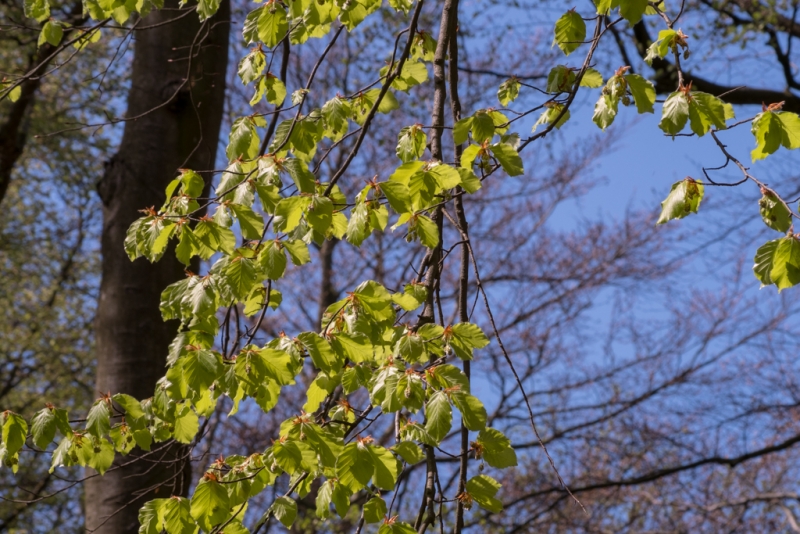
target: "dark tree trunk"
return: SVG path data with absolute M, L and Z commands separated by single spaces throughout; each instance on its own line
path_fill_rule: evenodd
M 163 204 L 165 187 L 181 167 L 203 170 L 213 169 L 224 104 L 225 76 L 227 66 L 230 4 L 224 0 L 216 17 L 201 26 L 194 13 L 157 28 L 137 32 L 127 115 L 136 119 L 126 122 L 119 150 L 108 164 L 97 189 L 103 202 L 102 277 L 96 322 L 97 370 L 96 393 L 127 393 L 140 399 L 152 397 L 156 380 L 164 375 L 168 346 L 176 332 L 176 325 L 163 323 L 159 310 L 160 293 L 168 285 L 184 276 L 184 268 L 169 252 L 155 265 L 142 258 L 131 263 L 122 246 L 129 225 L 141 215 L 139 209 Z M 167 462 L 186 450 L 178 447 L 168 447 L 165 451 L 88 480 L 86 486 L 86 529 L 97 534 L 132 534 L 138 532 L 138 510 L 148 499 L 186 493 L 189 473 L 185 461 Z M 153 25 L 177 17 L 176 10 L 153 12 L 143 20 L 141 26 Z M 166 462 L 155 466 L 151 461 L 160 459 Z M 174 0 L 165 7 L 178 7 Z M 126 464 L 134 454 L 124 459 Z

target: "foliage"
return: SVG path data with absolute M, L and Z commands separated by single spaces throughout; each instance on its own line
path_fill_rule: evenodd
M 395 517 L 381 493 L 394 491 L 407 468 L 424 461 L 435 463 L 435 450 L 454 429 L 476 438 L 462 453 L 501 470 L 518 465 L 513 440 L 490 425 L 484 402 L 472 394 L 468 363 L 491 343 L 481 327 L 466 320 L 435 322 L 436 266 L 443 249 L 443 206 L 453 205 L 479 190 L 487 177 L 502 170 L 509 178 L 525 174 L 520 150 L 570 120 L 569 107 L 578 91 L 600 89 L 592 119 L 602 131 L 612 126 L 621 103 L 643 113 L 655 113 L 655 84 L 621 66 L 603 83 L 603 73 L 589 67 L 606 14 L 632 24 L 658 13 L 646 1 L 597 2 L 596 35 L 588 43 L 585 19 L 572 9 L 556 21 L 553 41 L 567 57 L 583 47 L 589 49 L 582 68 L 555 65 L 548 76 L 545 109 L 536 125 L 544 129 L 522 143 L 508 115 L 495 109 L 478 109 L 453 121 L 452 140 L 460 156 L 446 162 L 441 149 L 443 122 L 428 128 L 416 122 L 397 131 L 395 170 L 384 180 L 375 178 L 350 197 L 338 184 L 347 167 L 322 182 L 311 163 L 326 143 L 339 143 L 351 128 L 365 136 L 377 114 L 392 114 L 401 107 L 392 91 L 407 92 L 428 82 L 433 49 L 443 63 L 446 48 L 423 43 L 421 52 L 410 57 L 417 19 L 412 14 L 407 45 L 378 75 L 378 86 L 346 96 L 338 95 L 303 114 L 309 86 L 292 94 L 295 117 L 270 124 L 262 113 L 247 114 L 232 121 L 226 152 L 228 161 L 213 199 L 202 198 L 204 182 L 196 170 L 185 169 L 167 187 L 162 208 L 151 207 L 130 227 L 124 246 L 132 261 L 143 257 L 152 263 L 173 252 L 186 266 L 196 257 L 213 263 L 206 274 L 193 273 L 164 289 L 161 300 L 162 318 L 181 323 L 168 359 L 168 369 L 150 399 L 136 399 L 119 393 L 96 399 L 80 428 L 70 424 L 66 409 L 49 405 L 28 419 L 8 409 L 2 416 L 2 462 L 16 472 L 25 440 L 52 453 L 51 469 L 86 465 L 103 474 L 119 455 L 172 440 L 186 444 L 197 441 L 202 420 L 208 420 L 224 396 L 233 406 L 232 414 L 249 397 L 266 413 L 276 408 L 285 387 L 307 381 L 305 410 L 283 421 L 272 447 L 219 458 L 206 470 L 189 499 L 177 496 L 153 500 L 140 508 L 141 533 L 245 531 L 241 521 L 248 503 L 286 474 L 289 490 L 275 499 L 258 523 L 274 517 L 288 528 L 298 517 L 297 500 L 315 491 L 317 517 L 346 516 L 353 503 L 361 503 L 364 523 L 380 523 L 379 532 L 413 532 L 425 518 Z M 427 248 L 426 272 L 397 292 L 372 279 L 353 286 L 347 296 L 327 307 L 316 330 L 279 335 L 264 344 L 254 343 L 254 330 L 247 339 L 237 339 L 234 351 L 219 350 L 221 310 L 241 308 L 247 316 L 261 316 L 283 304 L 279 287 L 290 263 L 299 268 L 310 262 L 309 248 L 338 239 L 358 248 L 385 232 L 391 218 L 408 241 Z M 247 14 L 242 35 L 246 44 L 258 43 L 239 63 L 239 78 L 256 91 L 250 104 L 284 105 L 287 83 L 268 70 L 265 49 L 331 36 L 332 44 L 343 28 L 353 32 L 382 6 L 376 1 L 283 3 L 270 0 Z M 800 238 L 792 232 L 792 210 L 777 192 L 742 170 L 761 190 L 760 212 L 768 227 L 787 234 L 758 248 L 753 272 L 763 285 L 776 285 L 779 291 L 800 283 Z M 735 118 L 732 105 L 681 80 L 663 104 L 660 127 L 666 135 L 711 135 L 714 139 Z M 754 162 L 779 150 L 800 148 L 800 117 L 772 105 L 753 119 Z M 475 505 L 491 513 L 502 512 L 498 480 L 485 473 L 467 479 L 464 467 L 461 491 L 448 497 L 463 511 Z M 673 185 L 663 205 L 657 225 L 698 212 L 707 184 L 689 177 Z M 94 20 L 113 18 L 118 24 L 162 6 L 156 2 L 87 5 Z M 51 19 L 48 0 L 25 3 L 26 16 L 43 22 L 39 44 L 59 45 L 64 37 L 61 23 Z M 648 59 L 688 56 L 684 35 L 669 25 L 648 50 Z M 386 447 L 359 426 L 371 417 L 395 420 L 395 446 Z M 502 82 L 496 94 L 503 107 L 515 102 L 522 88 L 517 78 Z M 196 11 L 203 21 L 216 12 L 215 2 L 201 1 Z M 347 398 L 360 394 L 369 399 L 369 407 L 358 411 Z M 2 94 L 15 101 L 17 86 L 6 81 Z M 471 252 L 465 226 L 458 226 L 467 258 Z M 390 6 L 408 17 L 413 5 L 394 2 Z M 198 217 L 201 207 L 214 207 L 213 215 Z M 403 322 L 414 311 L 420 311 L 416 322 Z M 423 161 L 429 140 L 432 158 Z

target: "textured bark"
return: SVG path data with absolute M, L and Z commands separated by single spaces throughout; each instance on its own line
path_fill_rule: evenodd
M 108 164 L 97 189 L 103 202 L 102 277 L 96 322 L 97 372 L 96 393 L 127 393 L 140 399 L 152 397 L 156 380 L 164 374 L 168 346 L 176 332 L 176 325 L 162 322 L 159 310 L 160 293 L 169 284 L 185 276 L 183 267 L 169 251 L 158 263 L 152 264 L 141 258 L 131 263 L 122 246 L 129 225 L 141 215 L 137 210 L 163 204 L 165 187 L 180 167 L 206 171 L 214 166 L 222 116 L 230 20 L 230 4 L 225 0 L 215 18 L 201 26 L 195 15 L 183 17 L 170 24 L 137 33 L 127 116 L 137 118 L 126 123 L 118 152 Z M 86 481 L 86 531 L 105 534 L 138 533 L 138 508 L 150 498 L 186 493 L 189 471 L 184 460 L 167 462 L 186 450 L 177 446 Z M 177 17 L 174 10 L 151 13 L 143 22 L 142 27 Z M 168 463 L 154 464 L 152 460 L 162 460 Z M 173 0 L 166 7 L 178 7 Z

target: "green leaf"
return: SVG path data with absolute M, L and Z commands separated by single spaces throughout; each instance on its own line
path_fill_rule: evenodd
M 427 141 L 427 136 L 419 124 L 402 128 L 398 137 L 398 143 L 396 149 L 396 154 L 404 164 L 420 158 L 424 153 Z
M 290 158 L 283 161 L 283 166 L 289 174 L 300 192 L 311 194 L 315 193 L 316 187 L 315 188 L 316 177 L 308 169 L 307 163 L 298 158 Z M 316 140 L 311 143 L 316 145 Z
M 346 445 L 343 449 L 337 460 L 336 471 L 339 482 L 354 492 L 360 490 L 368 484 L 373 475 L 375 469 L 372 455 L 365 445 L 359 442 L 353 442 Z
M 763 159 L 777 151 L 780 146 L 790 149 L 800 148 L 800 117 L 795 113 L 776 111 L 765 111 L 754 118 L 751 130 L 756 139 L 756 148 L 751 152 L 752 162 Z
M 50 16 L 50 6 L 48 0 L 24 0 L 23 4 L 24 6 L 24 13 L 26 17 L 42 21 L 48 19 Z
M 316 508 L 316 516 L 321 519 L 327 519 L 330 515 L 330 506 L 332 499 L 333 488 L 334 482 L 331 480 L 327 480 L 321 484 L 318 490 L 316 500 L 315 498 Z M 348 506 L 349 504 L 349 497 L 348 499 Z
M 496 480 L 486 475 L 479 475 L 467 481 L 466 490 L 481 507 L 492 512 L 497 513 L 501 512 L 503 508 L 502 502 L 494 497 L 501 486 Z
M 275 217 L 274 226 L 279 230 L 288 233 L 295 229 L 299 223 L 303 212 L 307 209 L 311 202 L 311 197 L 292 196 L 287 198 L 282 199 L 278 204 L 275 211 Z
M 450 329 L 445 331 L 444 338 L 446 342 L 453 350 L 457 356 L 463 360 L 471 360 L 473 356 L 473 349 L 478 348 L 483 348 L 489 344 L 489 340 L 477 325 L 466 323 L 460 323 L 450 327 Z
M 510 176 L 518 176 L 523 174 L 524 172 L 522 161 L 516 149 L 510 145 L 500 142 L 489 146 L 490 151 L 500 164 L 505 172 Z
M 657 40 L 651 44 L 644 59 L 647 64 L 651 65 L 653 60 L 657 57 L 664 58 L 672 49 L 673 45 L 678 37 L 678 34 L 675 30 L 669 29 L 660 30 Z
M 689 109 L 690 126 L 693 132 L 699 136 L 703 136 L 712 127 L 719 129 L 726 129 L 726 119 L 734 117 L 732 107 L 716 97 L 707 93 L 699 92 L 690 92 Z
M 299 266 L 311 261 L 307 244 L 300 240 L 291 240 L 287 241 L 284 241 L 283 244 L 293 264 Z
M 290 528 L 294 522 L 297 515 L 297 505 L 295 501 L 289 497 L 285 496 L 282 496 L 277 498 L 269 509 L 275 516 L 286 528 Z
M 471 130 L 473 138 L 476 142 L 481 143 L 492 138 L 495 133 L 495 126 L 493 118 L 486 111 L 479 111 L 472 117 Z
M 131 419 L 138 419 L 144 416 L 145 414 L 139 401 L 130 395 L 117 393 L 119 394 L 113 395 L 112 400 L 122 407 L 125 412 L 126 418 Z
M 258 259 L 261 266 L 267 277 L 272 280 L 278 280 L 283 276 L 287 263 L 286 254 L 283 247 L 279 241 L 268 241 L 259 253 Z
M 498 89 L 497 96 L 500 103 L 504 106 L 508 106 L 508 104 L 514 101 L 519 95 L 520 83 L 518 79 L 514 78 L 510 78 L 501 84 Z
M 692 213 L 697 213 L 704 194 L 704 187 L 701 181 L 687 177 L 687 178 L 674 184 L 667 198 L 661 203 L 662 207 L 661 214 L 656 224 L 664 224 L 670 220 L 683 218 Z
M 379 446 L 369 445 L 368 449 L 371 455 L 374 466 L 373 484 L 377 487 L 384 490 L 390 490 L 394 489 L 399 474 L 397 461 L 394 455 L 389 450 Z
M 380 191 L 386 198 L 393 210 L 399 214 L 407 213 L 412 211 L 410 194 L 407 186 L 399 182 L 393 181 L 388 181 L 379 183 Z
M 792 215 L 790 210 L 783 201 L 776 196 L 773 192 L 767 190 L 763 190 L 763 195 L 759 202 L 760 211 L 762 218 L 767 226 L 783 233 L 787 232 L 793 226 Z
M 761 246 L 756 252 L 754 268 L 754 273 L 764 286 L 774 284 L 778 288 L 779 292 L 800 283 L 800 240 L 795 236 L 787 236 L 780 239 L 771 241 Z
M 611 95 L 607 94 L 602 94 L 595 105 L 594 112 L 592 119 L 594 123 L 603 130 L 604 130 L 612 124 L 616 116 L 618 109 L 618 100 Z
M 38 41 L 38 46 L 41 47 L 45 42 L 55 47 L 59 45 L 63 37 L 63 28 L 60 22 L 54 21 L 47 21 L 43 26 Z
M 343 362 L 336 355 L 332 349 L 329 342 L 317 334 L 312 332 L 304 332 L 297 336 L 308 352 L 311 357 L 312 361 L 317 368 L 327 373 L 336 373 L 340 369 Z
M 250 240 L 259 240 L 264 230 L 264 223 L 262 217 L 256 213 L 249 207 L 237 204 L 230 204 L 230 207 L 238 221 L 244 238 Z
M 101 440 L 96 440 L 92 446 L 92 454 L 87 463 L 89 467 L 93 468 L 102 476 L 113 464 L 115 453 L 113 445 L 105 439 L 99 439 Z
M 503 468 L 512 467 L 517 465 L 517 458 L 510 441 L 503 433 L 498 430 L 487 427 L 480 431 L 476 440 L 479 447 L 481 457 L 491 466 L 497 468 Z
M 427 403 L 425 411 L 427 420 L 425 428 L 432 438 L 439 444 L 450 430 L 452 426 L 452 412 L 450 402 L 446 394 L 442 391 L 438 391 L 433 394 Z
M 656 93 L 655 88 L 651 82 L 639 75 L 633 74 L 623 76 L 633 97 L 638 113 L 654 113 L 654 105 L 656 97 Z
M 421 215 L 411 218 L 411 229 L 414 234 L 419 237 L 421 243 L 425 246 L 432 249 L 438 245 L 439 241 L 438 228 L 435 222 L 427 216 Z
M 453 391 L 451 394 L 451 399 L 462 415 L 462 419 L 465 427 L 470 430 L 475 431 L 481 430 L 485 428 L 487 417 L 486 411 L 482 402 L 476 397 L 462 391 Z
M 260 143 L 254 122 L 250 117 L 242 117 L 234 121 L 229 136 L 229 143 L 226 150 L 226 153 L 229 160 L 244 159 L 252 159 L 257 155 L 260 147 Z
M 236 299 L 243 301 L 247 296 L 258 281 L 258 273 L 253 260 L 237 255 L 228 264 L 224 271 L 224 278 Z
M 169 499 L 152 499 L 144 504 L 140 509 L 138 515 L 140 526 L 138 534 L 160 534 L 164 530 L 163 525 L 165 505 Z
M 220 484 L 213 475 L 206 474 L 196 488 L 191 500 L 191 506 L 190 511 L 191 515 L 200 525 L 205 531 L 210 531 L 213 526 L 222 523 L 228 518 L 230 505 L 228 492 L 224 485 Z
M 648 7 L 648 0 L 620 0 L 619 3 L 620 11 L 620 15 L 627 20 L 630 25 L 632 26 L 640 22 Z
M 176 409 L 176 419 L 175 419 L 173 436 L 175 440 L 181 443 L 188 444 L 192 442 L 199 430 L 199 424 L 198 415 L 193 411 L 188 403 L 184 403 L 179 409 Z
M 405 462 L 411 465 L 418 463 L 424 459 L 424 455 L 419 446 L 412 442 L 408 441 L 402 441 L 391 448 L 402 457 Z
M 212 17 L 218 11 L 220 4 L 220 0 L 198 0 L 198 4 L 197 11 L 199 18 L 201 22 L 206 20 Z
M 472 126 L 473 117 L 467 117 L 458 121 L 454 124 L 453 131 L 454 143 L 458 145 L 465 143 L 468 140 L 470 131 Z
M 580 86 L 582 87 L 595 88 L 600 88 L 603 84 L 603 78 L 600 72 L 593 68 L 587 68 L 584 73 L 581 79 Z
M 367 524 L 380 523 L 388 511 L 387 505 L 383 499 L 379 497 L 374 497 L 365 503 L 363 509 L 364 519 Z
M 378 534 L 416 534 L 417 532 L 412 526 L 407 523 L 403 522 L 395 522 L 391 523 L 386 523 L 382 524 L 378 531 Z
M 54 439 L 56 431 L 56 423 L 55 410 L 48 407 L 38 412 L 31 421 L 31 432 L 34 444 L 40 449 L 44 450 Z
M 260 77 L 266 66 L 265 55 L 263 51 L 258 48 L 254 49 L 240 61 L 238 68 L 238 74 L 243 84 L 247 85 Z
M 170 534 L 195 534 L 197 530 L 197 526 L 191 516 L 190 503 L 188 499 L 182 497 L 172 496 L 166 503 L 162 509 L 166 525 L 166 531 Z
M 87 415 L 86 428 L 87 432 L 97 438 L 100 438 L 109 433 L 110 427 L 110 416 L 109 403 L 103 399 L 98 399 L 94 404 Z
M 264 78 L 265 95 L 268 102 L 274 105 L 279 105 L 284 102 L 287 92 L 285 85 L 279 78 L 269 73 L 267 73 Z
M 235 236 L 231 230 L 209 220 L 201 220 L 197 225 L 193 233 L 201 243 L 213 251 L 221 251 L 229 255 L 233 253 L 236 245 L 236 240 Z
M 579 14 L 573 9 L 564 14 L 556 21 L 555 28 L 554 42 L 567 56 L 575 50 L 582 44 L 586 37 L 586 27 L 585 23 Z
M 181 358 L 182 364 L 183 375 L 188 385 L 197 392 L 202 392 L 208 389 L 213 383 L 223 372 L 223 366 L 220 355 L 213 351 L 205 349 L 195 349 L 187 351 L 186 355 Z
M 278 2 L 272 2 L 251 12 L 247 17 L 244 26 L 243 35 L 245 42 L 250 43 L 260 40 L 269 48 L 273 48 L 281 41 L 288 31 L 287 13 L 283 6 Z
M 573 69 L 563 65 L 558 65 L 551 69 L 548 75 L 546 88 L 546 92 L 556 94 L 570 91 L 572 88 L 576 79 L 576 75 Z
M 559 129 L 569 120 L 570 116 L 569 110 L 564 111 L 564 105 L 556 103 L 554 104 L 545 104 L 546 108 L 534 125 L 532 131 L 535 132 L 540 125 L 551 124 L 555 123 L 554 127 Z
M 689 104 L 686 97 L 681 91 L 671 93 L 665 102 L 662 109 L 662 118 L 659 127 L 666 133 L 674 136 L 682 130 L 686 124 L 689 118 Z
M 2 440 L 6 450 L 7 456 L 11 457 L 15 456 L 25 443 L 28 430 L 28 426 L 24 418 L 20 415 L 10 411 L 5 411 L 2 415 L 3 420 L 2 433 Z
M 314 196 L 306 212 L 306 218 L 310 226 L 319 233 L 324 235 L 332 223 L 333 211 L 333 203 L 330 198 L 322 196 Z

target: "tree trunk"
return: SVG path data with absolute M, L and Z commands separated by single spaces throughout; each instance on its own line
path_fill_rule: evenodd
M 230 19 L 230 1 L 224 0 L 216 17 L 201 25 L 194 13 L 169 24 L 137 32 L 127 116 L 136 118 L 126 123 L 119 150 L 108 164 L 97 189 L 103 202 L 102 276 L 95 328 L 97 353 L 96 393 L 126 393 L 140 399 L 152 397 L 157 379 L 164 375 L 168 346 L 176 332 L 176 324 L 162 322 L 159 310 L 160 294 L 165 287 L 185 276 L 183 267 L 169 251 L 157 264 L 151 264 L 142 257 L 131 263 L 122 246 L 129 225 L 141 215 L 137 210 L 163 204 L 165 187 L 181 167 L 203 170 L 213 169 L 223 113 Z M 153 459 L 166 462 L 184 452 L 184 448 L 172 446 L 141 461 L 130 463 L 136 452 L 120 461 L 126 466 L 87 480 L 85 497 L 86 529 L 97 534 L 125 534 L 138 532 L 138 510 L 148 499 L 186 493 L 190 475 L 187 462 L 180 460 L 171 463 L 153 464 Z M 144 28 L 179 16 L 173 10 L 150 13 L 141 23 Z M 177 8 L 177 1 L 167 1 L 166 8 Z

